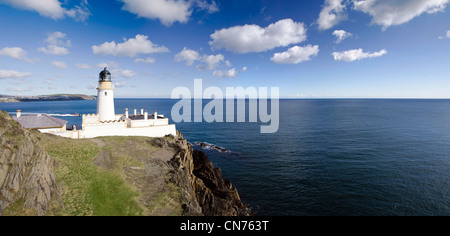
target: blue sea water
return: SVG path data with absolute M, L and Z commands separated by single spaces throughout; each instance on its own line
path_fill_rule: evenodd
M 244 202 L 259 215 L 438 215 L 450 215 L 450 100 L 335 100 L 281 100 L 279 105 L 280 111 L 280 127 L 276 134 L 260 134 L 260 123 L 180 123 L 176 126 L 191 143 L 204 142 L 230 150 L 225 152 L 209 148 L 204 149 L 215 165 L 221 168 L 224 176 L 236 186 Z M 96 101 L 66 101 L 62 102 L 40 102 L 0 104 L 0 109 L 8 111 L 13 116 L 18 108 L 25 113 L 43 113 L 56 115 L 72 124 L 81 124 L 81 117 L 64 116 L 76 113 L 87 114 L 96 112 Z M 171 108 L 178 101 L 167 99 L 116 99 L 116 113 L 121 113 L 125 109 L 144 108 L 150 112 L 156 110 L 170 118 Z

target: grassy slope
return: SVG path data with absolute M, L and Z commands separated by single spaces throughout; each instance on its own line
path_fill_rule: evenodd
M 167 151 L 152 145 L 152 139 L 143 137 L 106 137 L 94 140 L 98 143 L 102 143 L 102 149 L 104 156 L 108 156 L 108 163 L 104 164 L 99 164 L 102 169 L 106 169 L 115 173 L 121 176 L 139 192 L 137 200 L 143 210 L 142 215 L 172 216 L 181 215 L 182 210 L 180 200 L 180 195 L 177 187 L 168 181 L 168 173 L 170 168 L 166 163 L 174 154 L 172 150 Z
M 153 158 L 152 153 L 159 151 L 151 145 L 148 138 L 133 137 L 129 138 L 119 137 L 110 137 L 93 140 L 72 140 L 50 135 L 42 135 L 40 142 L 51 157 L 57 160 L 56 174 L 58 182 L 62 185 L 64 193 L 62 198 L 64 205 L 64 209 L 53 209 L 49 211 L 49 215 L 76 215 L 87 216 L 91 215 L 110 216 L 159 215 L 180 215 L 182 210 L 179 200 L 180 196 L 176 186 L 166 181 L 166 170 L 164 165 L 158 164 L 157 159 Z M 146 173 L 144 166 L 153 166 L 157 167 L 154 175 Z M 100 155 L 108 157 L 106 163 L 96 163 Z M 139 171 L 130 171 L 130 168 L 142 169 Z
M 58 161 L 56 172 L 58 182 L 62 184 L 64 193 L 63 196 L 64 208 L 61 215 L 139 215 L 141 211 L 134 198 L 138 195 L 130 186 L 128 186 L 120 176 L 111 172 L 99 170 L 94 163 L 94 159 L 98 156 L 100 149 L 97 144 L 86 140 L 71 140 L 47 135 L 40 141 L 50 156 Z

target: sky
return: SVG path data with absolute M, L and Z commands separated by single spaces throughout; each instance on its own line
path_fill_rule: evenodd
M 170 98 L 173 90 L 179 86 L 191 88 L 193 94 L 194 79 L 203 79 L 203 88 L 215 86 L 225 91 L 225 87 L 278 87 L 282 98 L 450 98 L 450 0 L 277 0 L 32 0 L 0 0 L 0 94 L 15 95 L 41 95 L 66 93 L 95 95 L 99 72 L 106 66 L 112 74 L 116 98 Z

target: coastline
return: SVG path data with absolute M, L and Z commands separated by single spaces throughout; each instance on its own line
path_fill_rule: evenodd
M 96 100 L 95 96 L 84 95 L 80 94 L 56 94 L 54 95 L 50 95 L 28 96 L 18 96 L 0 95 L 0 103 L 15 103 L 26 102 L 47 101 L 61 101 L 82 100 Z

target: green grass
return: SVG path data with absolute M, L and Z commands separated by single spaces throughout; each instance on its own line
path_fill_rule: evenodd
M 179 202 L 180 197 L 180 193 L 177 188 L 173 183 L 169 183 L 164 189 L 164 190 L 159 192 L 154 195 L 152 199 L 150 199 L 148 209 L 148 215 L 158 216 L 162 215 L 169 216 L 180 216 L 182 212 L 182 208 Z
M 37 211 L 35 210 L 29 209 L 24 207 L 25 200 L 23 199 L 21 199 L 8 206 L 2 213 L 3 216 L 32 216 L 37 215 Z
M 139 194 L 133 191 L 133 189 L 125 184 L 122 178 L 121 178 L 114 173 L 104 171 L 98 173 L 94 176 L 90 185 L 89 192 L 92 198 L 94 207 L 94 215 L 111 216 L 134 216 L 141 215 L 143 211 L 135 200 Z
M 84 216 L 88 215 L 109 216 L 118 216 L 141 215 L 142 211 L 136 200 L 138 193 L 133 190 L 123 179 L 118 173 L 99 169 L 94 165 L 94 160 L 98 155 L 100 151 L 98 145 L 88 140 L 73 140 L 47 135 L 45 135 L 41 142 L 50 156 L 58 161 L 58 166 L 56 169 L 57 181 L 63 186 L 64 192 L 63 196 L 64 208 L 63 215 L 67 215 Z
M 103 148 L 103 150 L 110 151 L 114 160 L 114 169 L 122 174 L 122 168 L 125 166 L 140 167 L 144 167 L 142 162 L 137 159 L 141 156 L 146 156 L 157 149 L 150 144 L 151 138 L 143 137 L 104 137 L 100 138 L 107 144 Z

